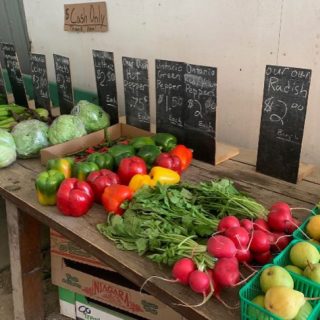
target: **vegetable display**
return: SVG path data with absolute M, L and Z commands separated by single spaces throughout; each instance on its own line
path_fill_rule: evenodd
M 111 154 L 109 153 L 102 153 L 96 152 L 91 154 L 87 157 L 87 161 L 96 163 L 100 169 L 106 169 L 113 170 L 114 166 L 114 160 Z
M 167 152 L 172 150 L 177 144 L 177 138 L 173 135 L 169 133 L 156 133 L 152 138 L 157 146 L 160 146 L 163 152 Z
M 12 131 L 12 135 L 15 141 L 17 152 L 18 158 L 28 158 L 37 157 L 39 154 L 41 149 L 46 147 L 49 145 L 48 136 L 48 125 L 45 123 L 38 120 L 26 120 L 19 123 L 14 127 Z
M 2 129 L 0 129 L 0 168 L 3 168 L 8 166 L 13 163 L 16 159 L 16 147 L 14 139 L 11 134 L 6 131 Z
M 72 168 L 74 164 L 74 162 L 73 158 L 69 157 L 65 157 L 67 158 L 52 159 L 48 160 L 47 164 L 47 168 L 48 170 L 53 169 L 63 173 L 65 178 L 70 178 L 72 174 Z
M 71 114 L 78 116 L 81 120 L 85 127 L 85 130 L 89 133 L 102 129 L 106 128 L 110 126 L 110 116 L 99 106 L 89 102 L 85 100 L 81 100 L 75 105 L 71 111 Z
M 77 162 L 79 163 L 75 163 L 72 170 L 72 177 L 74 177 L 81 181 L 85 181 L 86 180 L 88 175 L 92 172 L 100 170 L 97 164 L 93 162 Z

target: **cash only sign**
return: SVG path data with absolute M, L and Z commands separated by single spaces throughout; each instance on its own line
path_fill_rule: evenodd
M 64 4 L 64 30 L 74 32 L 107 32 L 107 15 L 106 2 L 91 2 L 93 3 Z

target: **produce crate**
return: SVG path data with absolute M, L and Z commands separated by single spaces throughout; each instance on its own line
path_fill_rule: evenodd
M 290 260 L 290 251 L 291 249 L 295 244 L 306 240 L 293 240 L 281 253 L 274 258 L 273 262 L 275 265 L 284 266 L 291 264 L 292 265 L 291 261 Z M 302 276 L 289 270 L 288 271 L 288 272 L 296 277 L 301 279 L 306 282 L 314 286 L 317 286 L 319 289 L 320 291 L 320 285 L 304 276 Z M 314 244 L 313 245 L 320 251 L 320 247 Z
M 260 287 L 260 276 L 263 270 L 269 267 L 274 266 L 274 264 L 268 264 L 261 269 L 258 274 L 253 277 L 246 285 L 242 287 L 240 291 L 241 313 L 241 320 L 281 320 L 281 318 L 275 315 L 251 301 L 255 297 L 263 293 Z M 292 272 L 291 275 L 294 281 L 294 289 L 299 291 L 303 293 L 307 297 L 320 297 L 320 286 L 316 286 L 314 282 L 308 281 L 304 278 L 300 277 Z M 313 306 L 313 310 L 307 320 L 315 320 L 319 318 L 320 314 L 320 302 L 316 301 L 310 301 L 311 305 Z
M 319 209 L 320 208 L 317 207 L 313 208 L 311 213 L 310 214 L 300 227 L 303 231 L 304 232 L 306 232 L 306 227 L 311 217 L 315 215 L 320 214 Z M 306 239 L 305 235 L 300 231 L 302 230 L 296 229 L 293 234 L 293 237 L 296 239 L 306 240 Z M 315 245 L 320 251 L 320 245 L 315 244 Z

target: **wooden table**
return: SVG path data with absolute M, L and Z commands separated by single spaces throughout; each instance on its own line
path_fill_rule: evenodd
M 101 236 L 96 230 L 96 224 L 105 220 L 105 214 L 101 207 L 95 206 L 88 214 L 81 218 L 66 217 L 60 214 L 55 207 L 45 207 L 38 204 L 35 195 L 34 182 L 37 173 L 43 170 L 38 160 L 20 160 L 16 163 L 5 169 L 0 170 L 0 194 L 6 202 L 13 290 L 14 311 L 16 320 L 33 320 L 44 319 L 42 285 L 40 234 L 41 223 L 54 229 L 71 240 L 139 286 L 150 276 L 155 275 L 170 277 L 170 271 L 165 268 L 161 269 L 154 263 L 134 253 L 121 251 L 115 248 L 114 244 Z M 184 179 L 193 181 L 208 180 L 217 177 L 228 177 L 234 180 L 239 188 L 253 196 L 268 207 L 273 203 L 280 200 L 285 201 L 292 206 L 311 208 L 320 200 L 320 174 L 319 170 L 310 177 L 295 185 L 256 173 L 254 165 L 255 159 L 255 154 L 247 150 L 241 150 L 241 154 L 232 160 L 227 161 L 215 167 L 195 160 L 192 166 L 184 175 Z M 158 280 L 148 282 L 144 289 L 189 319 L 195 320 L 214 319 L 236 319 L 240 317 L 240 310 L 230 311 L 213 299 L 202 307 L 194 309 L 178 306 L 179 303 L 188 304 L 198 304 L 202 297 L 192 293 L 189 288 L 176 284 L 169 284 Z M 223 293 L 223 297 L 230 305 L 238 303 L 237 290 L 233 289 Z M 303 217 L 308 213 L 302 212 L 299 216 Z

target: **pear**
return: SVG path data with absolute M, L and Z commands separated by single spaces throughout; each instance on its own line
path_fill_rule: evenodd
M 268 316 L 264 314 L 259 310 L 250 305 L 249 304 L 247 312 L 249 317 L 253 319 L 266 320 L 268 319 Z M 263 308 L 264 308 L 264 304 L 265 296 L 263 295 L 259 295 L 250 301 L 258 305 Z
M 261 290 L 265 293 L 270 288 L 276 286 L 280 286 L 287 287 L 293 289 L 294 285 L 294 282 L 291 276 L 288 271 L 284 268 L 279 266 L 273 266 L 265 269 L 263 271 L 260 277 L 260 284 Z
M 303 272 L 303 275 L 312 280 L 315 282 L 320 284 L 320 263 L 315 263 L 317 264 L 308 264 L 308 265 Z
M 314 215 L 316 216 L 312 216 L 307 224 L 306 229 L 306 233 L 313 239 L 319 241 L 320 239 L 320 215 Z
M 305 303 L 304 294 L 300 292 L 290 288 L 280 286 L 276 287 L 272 287 L 266 292 L 265 299 L 265 308 L 269 311 L 282 318 L 288 320 L 294 319 L 297 315 L 300 309 Z
M 304 271 L 299 268 L 293 265 L 288 265 L 284 267 L 286 268 L 285 269 L 292 272 L 296 273 L 300 275 L 302 275 L 303 272 Z
M 305 303 L 300 309 L 298 313 L 294 318 L 293 320 L 307 320 L 313 310 L 312 306 L 311 305 L 307 300 Z
M 303 269 L 309 264 L 307 263 L 311 263 L 313 264 L 319 262 L 320 258 L 320 256 L 319 252 L 315 246 L 306 241 L 302 241 L 297 243 L 291 248 L 290 253 L 290 259 L 293 265 Z

